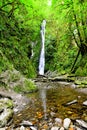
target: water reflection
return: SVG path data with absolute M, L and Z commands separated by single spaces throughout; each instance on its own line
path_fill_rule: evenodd
M 47 110 L 46 101 L 46 88 L 42 88 L 41 90 L 40 88 L 40 97 L 42 101 L 42 105 L 44 113 L 44 119 L 48 118 L 47 117 L 47 115 L 46 108 Z
M 17 115 L 15 115 L 14 119 L 14 123 L 16 123 L 16 124 L 22 120 L 33 120 L 38 121 L 43 120 L 43 112 L 44 114 L 44 119 L 53 119 L 57 117 L 63 119 L 68 117 L 69 118 L 73 120 L 80 119 L 87 121 L 87 106 L 83 105 L 83 102 L 87 100 L 87 94 L 84 94 L 79 92 L 72 88 L 70 87 L 72 86 L 68 85 L 51 82 L 52 83 L 40 83 L 39 86 L 39 91 L 36 93 L 31 94 L 27 95 L 27 96 L 31 97 L 33 101 L 28 104 L 23 111 L 22 111 Z M 76 100 L 77 100 L 77 102 L 73 104 L 67 105 L 66 104 L 75 100 Z M 42 114 L 39 116 L 36 114 L 40 112 Z M 53 112 L 54 114 L 54 115 L 52 114 Z

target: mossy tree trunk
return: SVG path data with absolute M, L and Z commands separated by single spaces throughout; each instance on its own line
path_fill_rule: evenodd
M 84 1 L 82 4 L 82 1 L 79 6 L 80 12 L 80 18 L 79 20 L 78 15 L 76 11 L 75 12 L 74 4 L 73 0 L 72 1 L 72 9 L 75 25 L 75 27 L 77 31 L 77 34 L 73 33 L 73 37 L 75 41 L 75 43 L 76 43 L 78 48 L 78 52 L 75 60 L 74 61 L 73 66 L 72 64 L 71 72 L 75 72 L 76 69 L 75 68 L 76 63 L 78 59 L 79 55 L 81 55 L 81 61 L 84 59 L 85 60 L 86 58 L 87 60 L 86 56 L 87 58 L 87 39 L 86 26 L 86 22 L 83 22 L 87 20 L 83 18 L 84 7 L 83 3 L 84 4 Z M 86 64 L 86 60 L 85 62 L 84 66 Z M 79 67 L 78 65 L 77 69 Z M 85 57 L 85 59 L 84 58 Z

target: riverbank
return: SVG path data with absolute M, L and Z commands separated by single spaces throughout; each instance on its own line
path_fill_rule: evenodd
M 77 93 L 79 94 L 75 96 L 74 95 L 76 92 L 72 88 L 71 83 L 63 82 L 36 82 L 37 86 L 41 90 L 37 92 L 39 93 L 26 94 L 28 100 L 29 99 L 31 98 L 30 102 L 28 102 L 21 111 L 17 112 L 13 117 L 13 120 L 11 124 L 9 126 L 8 124 L 6 125 L 7 127 L 2 130 L 10 130 L 8 129 L 19 130 L 23 129 L 25 130 L 29 129 L 34 130 L 57 130 L 55 129 L 65 130 L 65 129 L 67 125 L 67 130 L 77 129 L 78 130 L 83 130 L 83 128 L 86 129 L 87 128 L 83 126 L 85 125 L 86 126 L 87 117 L 86 114 L 86 106 L 83 106 L 83 101 L 85 101 L 85 94 L 81 93 Z M 46 117 L 44 120 L 44 113 L 42 107 L 40 107 L 44 105 L 41 105 L 41 99 L 42 97 L 42 104 L 47 105 L 44 103 L 48 102 L 47 106 L 43 107 L 44 108 L 46 108 Z M 39 92 L 41 92 L 43 96 L 39 97 L 38 97 L 40 93 Z M 67 93 L 66 89 L 71 90 Z M 22 97 L 21 99 L 21 104 L 22 102 Z M 56 96 L 60 95 L 59 96 L 59 97 Z M 20 105 L 23 106 L 23 104 Z M 71 95 L 71 99 L 70 97 Z M 84 120 L 85 118 L 85 122 Z M 79 123 L 80 121 L 80 125 Z M 78 104 L 79 103 L 81 104 Z
M 12 78 L 12 81 L 11 80 L 10 78 L 10 81 L 7 73 L 5 73 L 3 79 L 1 77 L 1 84 L 3 80 L 3 82 L 2 86 L 0 88 L 0 95 L 1 99 L 3 98 L 7 98 L 12 100 L 13 102 L 13 107 L 10 108 L 13 109 L 13 113 L 10 118 L 5 125 L 9 128 L 11 126 L 9 125 L 13 124 L 12 127 L 15 123 L 17 119 L 18 121 L 19 122 L 24 120 L 22 119 L 26 119 L 25 116 L 27 112 L 26 108 L 29 103 L 31 106 L 28 111 L 30 113 L 34 113 L 32 118 L 35 118 L 35 122 L 39 123 L 39 117 L 41 125 L 45 123 L 42 122 L 46 122 L 43 119 L 43 114 L 40 113 L 42 113 L 39 109 L 37 96 L 33 97 L 32 96 L 34 94 L 31 92 L 36 92 L 34 91 L 27 91 L 22 90 L 21 93 L 18 93 L 14 92 L 14 84 L 17 83 L 21 83 L 19 82 L 18 82 L 17 77 L 14 76 L 15 78 Z M 87 85 L 85 84 L 83 84 L 87 77 L 70 77 L 66 75 L 61 75 L 63 76 L 54 76 L 56 77 L 48 76 L 40 76 L 34 79 L 32 79 L 34 84 L 36 84 L 37 88 L 38 89 L 34 89 L 37 90 L 41 88 L 44 88 L 48 90 L 48 91 L 52 88 L 58 88 L 58 86 L 61 86 L 61 89 L 58 91 L 61 92 L 63 94 L 61 90 L 65 87 L 68 88 L 72 88 L 76 91 L 83 92 L 80 96 L 79 94 L 78 97 L 82 97 L 82 94 L 83 94 L 85 98 L 85 93 L 87 96 Z M 50 114 L 52 114 L 50 118 L 52 118 L 52 121 L 47 121 L 47 125 L 46 123 L 47 126 L 49 122 L 53 125 L 52 128 L 54 125 L 56 123 L 52 123 L 53 122 L 53 118 L 61 118 L 57 116 L 53 116 L 55 115 L 55 113 L 54 108 L 52 112 L 50 110 Z M 38 110 L 35 114 L 34 112 L 36 108 L 33 108 L 35 101 Z M 11 124 L 9 122 L 10 119 L 14 120 L 13 119 L 13 115 L 17 115 L 15 117 L 15 121 L 11 122 Z M 11 84 L 11 85 L 7 90 L 6 84 L 6 83 Z M 25 111 L 25 114 L 22 115 L 22 110 L 23 111 Z M 13 73 L 13 75 L 11 72 L 11 76 L 16 74 Z M 3 112 L 3 108 L 2 107 L 1 113 Z M 30 115 L 31 114 L 27 115 L 30 119 Z M 22 77 L 18 79 L 25 79 Z M 16 78 L 16 83 L 13 79 L 14 79 Z M 19 85 L 22 87 L 23 84 Z M 64 113 L 61 113 L 61 117 L 63 114 Z M 71 113 L 72 113 L 72 111 L 68 111 Z M 21 115 L 23 117 L 19 118 Z M 77 102 L 77 99 L 74 100 Z M 62 103 L 64 102 L 61 99 Z M 6 76 L 7 74 L 7 78 L 6 80 Z M 29 94 L 30 96 L 28 97 L 27 97 Z M 12 83 L 13 85 L 13 87 L 12 87 Z M 74 91 L 73 95 L 75 93 Z M 52 96 L 52 95 L 53 94 L 49 95 Z M 67 116 L 68 118 L 70 117 L 68 116 Z M 79 81 L 81 82 L 76 82 Z M 65 91 L 64 89 L 63 92 Z M 71 94 L 72 97 L 72 92 Z M 62 96 L 59 98 L 60 99 Z M 84 118 L 84 113 L 83 116 Z M 87 118 L 86 116 L 85 119 Z M 62 121 L 64 120 L 63 118 Z M 84 87 L 82 86 L 84 85 Z M 70 90 L 72 91 L 72 89 Z M 36 121 L 37 119 L 38 121 Z M 19 123 L 17 124 L 19 125 Z M 19 126 L 17 127 L 19 128 Z M 47 128 L 46 130 L 48 130 Z M 73 103 L 73 100 L 72 101 Z M 13 81 L 13 83 L 12 82 Z

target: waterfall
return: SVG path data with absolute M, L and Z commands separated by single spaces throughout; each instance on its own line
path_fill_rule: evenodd
M 46 20 L 43 20 L 41 26 L 41 31 L 40 29 L 41 35 L 41 51 L 39 63 L 39 73 L 40 75 L 44 75 L 44 71 L 45 63 L 45 49 L 44 45 L 45 41 L 45 32 Z

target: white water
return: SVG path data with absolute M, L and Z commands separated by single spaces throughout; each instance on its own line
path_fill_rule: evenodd
M 41 25 L 41 51 L 39 65 L 39 73 L 40 75 L 44 75 L 45 61 L 45 46 L 44 48 L 45 40 L 45 32 L 46 20 L 43 20 L 43 21 Z

